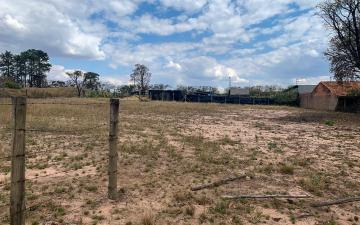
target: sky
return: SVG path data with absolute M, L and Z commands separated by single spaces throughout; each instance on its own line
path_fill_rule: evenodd
M 316 6 L 321 0 L 104 0 L 0 0 L 0 51 L 9 50 L 16 53 L 32 48 L 46 51 L 49 55 L 53 66 L 48 76 L 48 80 L 65 80 L 67 72 L 75 69 L 100 73 L 102 81 L 118 85 L 129 83 L 129 77 L 135 64 L 139 63 L 147 66 L 152 74 L 151 84 L 167 83 L 174 88 L 178 85 L 209 86 L 224 88 L 229 86 L 229 76 L 233 86 L 272 85 L 286 86 L 297 83 L 306 84 L 314 84 L 322 80 L 330 80 L 329 65 L 323 53 L 327 47 L 330 35 L 323 22 L 316 14 Z

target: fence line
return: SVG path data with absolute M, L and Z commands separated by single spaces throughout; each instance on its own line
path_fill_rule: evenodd
M 102 106 L 109 105 L 109 103 L 86 103 L 44 102 L 37 103 L 35 102 L 28 103 L 26 97 L 16 97 L 12 99 L 13 103 L 0 103 L 0 106 L 13 106 L 13 114 L 12 118 L 15 127 L 0 128 L 0 130 L 13 131 L 13 140 L 12 142 L 13 150 L 12 154 L 4 157 L 0 157 L 1 160 L 11 161 L 11 182 L 1 183 L 0 187 L 10 186 L 10 204 L 0 205 L 1 208 L 10 206 L 10 225 L 21 225 L 25 224 L 25 218 L 24 213 L 38 206 L 45 204 L 44 202 L 25 208 L 25 181 L 36 181 L 42 178 L 59 178 L 60 173 L 65 177 L 74 171 L 66 169 L 49 174 L 44 174 L 29 178 L 25 178 L 25 163 L 33 157 L 40 156 L 44 156 L 48 153 L 53 152 L 48 149 L 44 150 L 32 151 L 25 154 L 25 133 L 47 133 L 63 135 L 70 135 L 79 134 L 84 135 L 84 132 L 98 129 L 104 127 L 109 127 L 109 145 L 108 160 L 104 158 L 95 161 L 98 162 L 104 162 L 108 161 L 108 199 L 117 200 L 117 167 L 118 157 L 117 153 L 119 101 L 118 99 L 110 99 L 110 116 L 109 123 L 103 123 L 98 125 L 85 128 L 68 130 L 52 129 L 48 129 L 26 128 L 26 109 L 28 105 L 59 105 L 82 106 Z M 51 159 L 46 159 L 43 163 L 50 163 Z M 54 165 L 58 165 L 55 161 Z
M 109 105 L 105 103 L 66 103 L 58 102 L 60 103 L 54 102 L 50 102 L 48 103 L 44 102 L 40 103 L 42 102 L 38 103 L 28 103 L 25 105 L 62 105 L 79 106 L 87 106 L 102 105 L 100 106 Z M 14 104 L 10 103 L 0 103 L 0 105 L 8 106 L 12 106 Z
M 70 135 L 75 133 L 92 130 L 95 129 L 102 127 L 108 126 L 108 124 L 104 123 L 99 125 L 87 128 L 83 128 L 79 129 L 66 131 L 62 130 L 50 129 L 52 130 L 40 129 L 23 129 L 27 132 L 36 132 L 45 133 L 68 134 Z M 0 129 L 9 131 L 13 131 L 13 128 L 0 128 Z

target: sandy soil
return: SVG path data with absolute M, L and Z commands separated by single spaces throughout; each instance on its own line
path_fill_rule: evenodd
M 311 203 L 360 195 L 360 115 L 312 111 L 294 108 L 267 106 L 242 106 L 156 102 L 123 101 L 121 105 L 119 141 L 119 172 L 118 177 L 119 201 L 107 200 L 107 126 L 80 132 L 69 132 L 81 128 L 89 128 L 108 122 L 108 105 L 85 106 L 37 105 L 29 106 L 28 127 L 34 129 L 70 131 L 66 133 L 48 132 L 27 132 L 27 168 L 26 172 L 27 224 L 137 224 L 141 225 L 162 224 L 317 224 L 360 224 L 360 202 L 320 208 L 312 208 Z M 0 163 L 0 224 L 8 224 L 10 162 L 3 158 Z M 10 126 L 9 108 L 0 106 L 0 158 L 10 154 L 11 133 L 4 128 Z M 309 199 L 222 200 L 223 195 L 266 195 L 270 194 L 309 195 Z M 194 186 L 241 174 L 247 175 L 248 179 L 242 179 L 214 188 L 194 192 L 189 189 Z M 80 100 L 62 99 L 67 102 Z

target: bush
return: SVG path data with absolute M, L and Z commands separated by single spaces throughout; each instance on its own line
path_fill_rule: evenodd
M 5 81 L 3 85 L 5 88 L 16 89 L 21 89 L 21 86 L 18 84 L 12 81 Z
M 86 97 L 95 98 L 107 98 L 112 97 L 112 93 L 110 91 L 102 90 L 87 90 L 85 91 L 85 95 Z
M 360 95 L 360 90 L 353 89 L 355 90 L 351 90 L 347 95 L 348 96 L 355 97 L 359 97 Z
M 330 120 L 326 120 L 325 123 L 325 125 L 330 126 L 334 126 L 335 125 L 335 121 Z
M 298 106 L 299 104 L 298 97 L 298 93 L 294 90 L 291 90 L 287 91 L 279 92 L 273 97 L 275 104 L 283 105 Z

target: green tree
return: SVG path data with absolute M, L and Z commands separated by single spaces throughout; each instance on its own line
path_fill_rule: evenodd
M 2 76 L 6 79 L 13 80 L 14 82 L 14 75 L 15 77 L 14 70 L 14 56 L 11 52 L 7 51 L 6 50 L 4 54 L 3 52 L 0 56 L 0 69 Z
M 148 90 L 149 88 L 150 81 L 151 77 L 151 73 L 150 73 L 148 68 L 144 65 L 140 64 L 136 64 L 132 74 L 130 75 L 131 79 L 137 87 L 140 92 L 142 93 Z
M 22 56 L 26 61 L 26 72 L 28 76 L 28 83 L 30 87 L 44 87 L 46 84 L 46 73 L 50 71 L 51 67 L 51 65 L 49 62 L 49 58 L 47 53 L 40 50 L 32 49 L 30 49 L 20 54 L 22 55 Z
M 86 72 L 84 75 L 84 88 L 91 90 L 95 90 L 95 91 L 99 89 L 100 85 L 99 79 L 100 75 L 96 73 L 92 72 Z
M 135 90 L 135 86 L 133 85 L 123 85 L 121 86 L 116 89 L 116 93 L 118 93 L 120 97 L 124 97 L 131 96 L 131 95 Z
M 14 68 L 15 76 L 15 82 L 22 86 L 22 87 L 26 87 L 27 79 L 27 74 L 26 59 L 23 53 L 19 54 L 21 55 L 15 55 L 14 58 L 14 64 L 15 70 Z
M 166 84 L 152 84 L 154 85 L 150 85 L 150 89 L 157 90 L 165 90 L 169 88 L 171 88 L 171 86 Z

